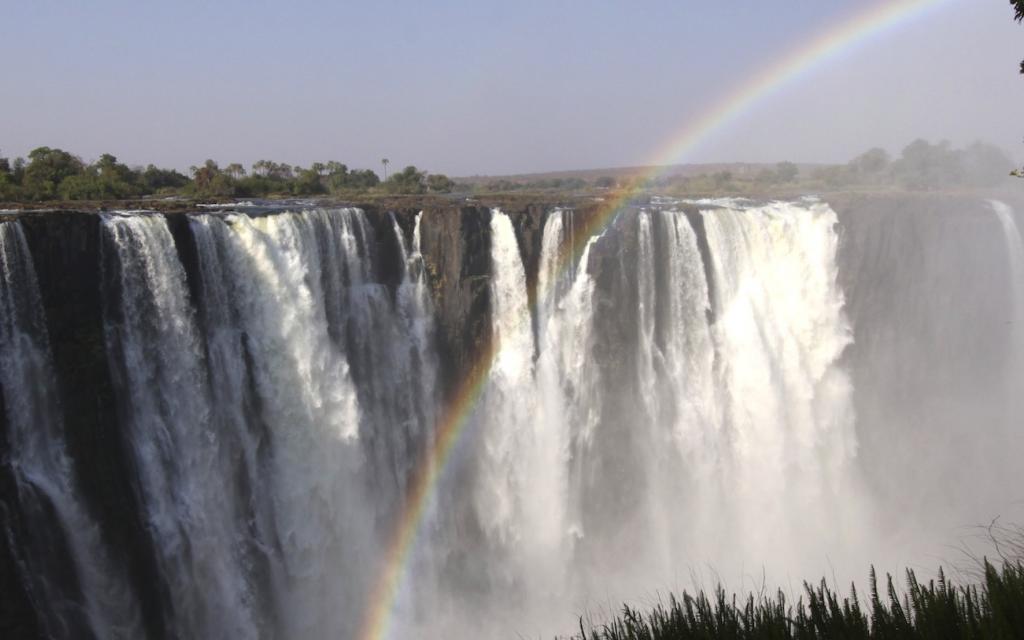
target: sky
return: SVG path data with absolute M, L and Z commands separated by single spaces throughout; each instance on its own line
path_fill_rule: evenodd
M 159 3 L 114 1 L 0 0 L 0 40 L 5 55 L 0 83 L 0 155 L 14 157 L 42 145 L 64 148 L 89 161 L 108 151 L 129 164 L 155 164 L 183 169 L 209 158 L 248 165 L 263 158 L 299 165 L 336 159 L 354 168 L 379 168 L 383 156 L 395 167 L 410 165 L 449 175 L 503 174 L 650 164 L 682 126 L 791 50 L 878 0 L 775 0 L 771 2 L 703 0 L 477 1 L 265 2 L 261 0 Z M 1014 23 L 1007 0 L 951 0 L 863 43 L 756 104 L 677 162 L 843 162 L 874 145 L 896 152 L 915 138 L 947 139 L 958 145 L 982 139 L 999 145 L 1019 161 L 1024 155 L 1024 77 L 1017 72 L 1024 53 L 1024 26 Z

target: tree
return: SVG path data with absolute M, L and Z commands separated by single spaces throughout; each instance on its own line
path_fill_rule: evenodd
M 795 181 L 799 173 L 799 168 L 792 162 L 781 162 L 776 165 L 776 172 L 781 183 L 789 183 Z
M 733 178 L 733 174 L 729 171 L 720 171 L 711 175 L 711 180 L 715 190 L 720 191 L 730 189 Z
M 611 176 L 600 176 L 595 181 L 595 185 L 596 187 L 605 189 L 615 187 L 615 178 Z
M 414 166 L 410 165 L 400 172 L 394 174 L 384 182 L 387 191 L 391 193 L 414 194 L 424 193 L 426 190 L 426 177 L 425 173 L 420 171 Z
M 53 199 L 57 194 L 58 185 L 68 177 L 81 174 L 85 167 L 80 159 L 65 151 L 46 147 L 39 147 L 29 153 L 29 163 L 25 170 L 22 181 L 23 195 L 30 199 L 39 200 Z
M 388 180 L 387 170 L 388 164 L 389 166 L 390 161 L 388 158 L 384 158 L 381 160 L 383 167 L 384 178 L 385 182 Z
M 141 179 L 145 192 L 150 193 L 155 193 L 162 189 L 169 190 L 182 188 L 189 183 L 189 178 L 177 171 L 173 170 L 160 169 L 150 163 L 141 174 Z
M 770 185 L 778 181 L 778 174 L 776 170 L 767 167 L 761 169 L 755 176 L 754 181 L 761 185 Z
M 427 177 L 427 187 L 430 192 L 435 193 L 450 193 L 455 186 L 454 181 L 444 174 L 432 174 Z
M 964 175 L 962 161 L 962 152 L 952 149 L 948 141 L 942 141 L 934 145 L 923 139 L 917 139 L 904 148 L 900 159 L 893 164 L 893 170 L 897 177 L 907 188 L 928 190 L 963 183 Z
M 202 167 L 190 167 L 193 177 L 193 189 L 197 195 L 211 197 L 222 197 L 234 195 L 235 187 L 231 178 L 221 171 L 217 163 L 211 159 L 207 159 Z
M 7 158 L 0 156 L 0 201 L 15 201 L 20 199 L 20 192 L 11 163 Z
M 847 168 L 839 165 L 828 165 L 815 170 L 813 175 L 814 179 L 821 181 L 826 186 L 830 188 L 837 188 L 846 184 L 848 175 Z
M 1007 170 L 1013 166 L 1013 162 L 1003 150 L 992 145 L 981 142 L 976 142 L 963 150 L 958 157 L 964 182 L 974 186 L 994 186 L 1005 178 Z
M 353 188 L 362 189 L 367 189 L 377 186 L 381 182 L 376 173 L 368 169 L 356 170 L 349 173 L 349 183 Z
M 312 195 L 324 193 L 325 189 L 321 181 L 321 177 L 320 172 L 313 168 L 300 170 L 292 185 L 292 193 L 296 195 Z
M 246 176 L 246 172 L 243 166 L 239 163 L 231 163 L 225 167 L 224 172 L 232 178 L 236 180 L 240 179 Z
M 1015 20 L 1018 22 L 1024 22 L 1024 0 L 1011 0 L 1011 5 L 1013 6 L 1015 13 Z M 1022 61 L 1020 70 L 1023 75 L 1024 73 L 1024 61 Z
M 881 148 L 876 147 L 865 152 L 850 161 L 849 166 L 852 171 L 862 174 L 874 175 L 882 172 L 888 168 L 890 162 L 890 158 L 888 152 Z
M 336 192 L 346 190 L 351 188 L 350 180 L 351 176 L 346 165 L 335 161 L 329 161 L 326 166 L 326 176 L 325 180 L 328 188 L 331 192 Z
M 111 154 L 103 154 L 98 161 L 88 168 L 85 175 L 92 176 L 100 183 L 98 190 L 103 193 L 103 197 L 124 198 L 140 195 L 142 191 L 141 176 L 124 164 L 119 162 L 116 157 Z
M 269 172 L 269 168 L 273 163 L 267 160 L 259 160 L 252 164 L 252 174 L 262 176 L 267 176 Z
M 62 200 L 99 200 L 116 196 L 108 191 L 107 185 L 95 174 L 83 174 L 66 177 L 60 184 L 57 192 Z

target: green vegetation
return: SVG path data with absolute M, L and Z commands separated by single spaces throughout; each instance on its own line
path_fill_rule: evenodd
M 780 163 L 774 167 L 740 173 L 736 171 L 723 171 L 693 176 L 669 176 L 650 182 L 647 187 L 678 196 L 705 195 L 755 194 L 780 190 L 788 190 L 801 192 L 858 189 L 901 189 L 921 191 L 995 186 L 1003 180 L 1014 163 L 1000 148 L 979 142 L 962 149 L 953 148 L 948 142 L 933 143 L 918 139 L 904 148 L 899 158 L 892 159 L 885 150 L 878 148 L 868 150 L 844 165 L 822 165 L 803 171 L 791 162 Z
M 1015 20 L 1018 22 L 1024 22 L 1024 0 L 1010 0 L 1010 4 L 1013 6 L 1015 14 Z M 1024 74 L 1024 62 L 1022 60 L 1020 70 L 1021 74 Z
M 444 174 L 429 174 L 411 166 L 381 182 L 377 174 L 370 169 L 352 170 L 340 162 L 314 163 L 307 169 L 267 160 L 256 161 L 249 172 L 236 162 L 222 168 L 215 160 L 206 160 L 202 165 L 190 167 L 188 176 L 177 171 L 153 166 L 131 168 L 119 162 L 115 156 L 106 153 L 91 164 L 64 150 L 40 147 L 30 152 L 27 161 L 21 157 L 13 160 L 0 156 L 0 202 L 41 202 L 59 200 L 123 200 L 149 196 L 181 196 L 197 198 L 220 198 L 329 195 L 346 197 L 370 193 L 401 194 L 450 193 L 456 184 Z
M 574 191 L 583 190 L 593 186 L 599 188 L 612 188 L 616 186 L 625 186 L 621 182 L 610 176 L 598 177 L 593 183 L 577 177 L 536 179 L 532 180 L 514 180 L 503 178 L 480 181 L 466 181 L 459 184 L 464 190 L 475 193 L 499 193 L 519 191 Z
M 724 638 L 740 640 L 896 639 L 948 639 L 1009 640 L 1024 637 L 1024 564 L 1007 560 L 1000 569 L 984 560 L 981 584 L 957 587 L 951 584 L 940 570 L 938 579 L 921 583 L 912 571 L 907 570 L 905 591 L 901 596 L 891 576 L 887 576 L 884 596 L 880 595 L 875 572 L 871 570 L 869 599 L 862 603 L 854 586 L 850 596 L 842 599 L 823 581 L 817 586 L 805 583 L 805 594 L 793 605 L 781 590 L 772 596 L 750 594 L 743 600 L 729 596 L 719 587 L 711 599 L 702 592 L 695 597 L 684 593 L 681 599 L 671 597 L 667 605 L 659 605 L 646 614 L 626 606 L 618 618 L 609 623 L 586 630 L 581 619 L 579 640 L 707 640 Z
M 1014 10 L 1016 22 L 1024 22 L 1024 0 L 1009 0 Z M 1011 175 L 1018 177 L 1024 178 L 1024 169 L 1015 169 Z M 1020 67 L 1020 73 L 1024 75 L 1024 61 L 1022 61 Z
M 734 164 L 722 169 L 700 173 L 686 172 L 650 177 L 633 170 L 630 175 L 606 175 L 586 180 L 580 177 L 535 177 L 464 180 L 459 182 L 460 191 L 476 194 L 527 192 L 574 192 L 591 195 L 608 190 L 647 192 L 679 197 L 699 197 L 733 195 L 771 195 L 843 190 L 897 190 L 926 191 L 992 187 L 1004 180 L 1014 162 L 998 147 L 978 142 L 961 149 L 954 148 L 947 142 L 931 143 L 924 140 L 916 140 L 903 149 L 899 157 L 894 159 L 884 149 L 874 148 L 841 165 L 800 166 L 792 162 L 781 162 L 774 165 Z
M 715 171 L 649 177 L 635 171 L 630 175 L 603 175 L 586 179 L 578 176 L 502 178 L 455 181 L 442 174 L 431 174 L 411 165 L 392 173 L 387 158 L 381 161 L 387 179 L 383 181 L 371 169 L 350 169 L 340 161 L 314 162 L 307 168 L 266 160 L 255 161 L 249 171 L 238 162 L 222 166 L 212 159 L 189 169 L 189 175 L 153 166 L 130 168 L 108 153 L 90 164 L 63 150 L 41 147 L 31 151 L 27 160 L 0 158 L 0 202 L 18 202 L 126 200 L 149 196 L 178 196 L 201 199 L 331 196 L 342 198 L 453 193 L 489 195 L 494 194 L 552 192 L 560 194 L 603 195 L 607 192 L 654 193 L 680 197 L 789 194 L 841 190 L 937 190 L 996 186 L 1014 164 L 1000 148 L 979 142 L 958 150 L 945 141 L 936 144 L 916 139 L 893 160 L 886 151 L 875 147 L 843 165 L 799 166 L 791 161 L 770 165 L 721 165 Z

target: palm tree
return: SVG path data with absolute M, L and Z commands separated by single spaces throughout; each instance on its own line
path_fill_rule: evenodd
M 388 158 L 383 158 L 381 161 L 383 166 L 384 174 L 384 181 L 387 181 L 388 176 L 387 175 L 387 168 L 390 161 Z

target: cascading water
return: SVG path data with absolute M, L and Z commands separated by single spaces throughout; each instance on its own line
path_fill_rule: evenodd
M 675 499 L 685 504 L 687 540 L 712 541 L 726 516 L 719 487 L 725 446 L 714 362 L 714 351 L 708 319 L 710 300 L 697 238 L 685 214 L 679 211 L 666 210 L 655 213 L 642 212 L 638 220 L 638 253 L 637 276 L 638 298 L 638 386 L 647 433 L 648 509 L 654 524 L 657 563 L 669 563 L 683 531 L 673 525 L 663 504 Z M 652 217 L 658 215 L 660 246 L 656 246 Z M 659 275 L 663 283 L 659 291 Z
M 1004 464 L 1014 464 L 1024 449 L 1024 435 L 1021 431 L 1019 417 L 1023 407 L 1020 390 L 1024 382 L 1024 243 L 1015 219 L 1013 209 L 1004 202 L 992 200 L 990 204 L 998 219 L 1004 236 L 1011 291 L 1011 315 L 1009 319 L 1010 349 L 1011 356 L 1004 378 L 1007 402 L 1006 413 L 1009 419 L 1005 421 L 1006 440 L 997 441 L 995 447 L 987 454 L 988 460 L 1000 460 Z
M 123 483 L 132 488 L 156 579 L 136 594 L 123 555 L 106 540 L 77 481 L 90 462 L 71 455 L 30 250 L 17 222 L 0 222 L 3 262 L 0 321 L 4 358 L 0 373 L 9 474 L 16 479 L 18 520 L 3 520 L 39 614 L 51 636 L 142 637 L 139 600 L 157 604 L 156 626 L 169 638 L 352 638 L 363 625 L 377 581 L 396 552 L 388 547 L 453 390 L 477 352 L 454 354 L 452 337 L 471 330 L 477 308 L 490 312 L 466 344 L 496 353 L 448 463 L 442 467 L 403 567 L 392 619 L 393 637 L 540 636 L 572 631 L 576 614 L 662 588 L 683 588 L 706 567 L 731 589 L 764 572 L 769 583 L 835 570 L 844 578 L 859 577 L 893 538 L 871 537 L 876 509 L 909 511 L 878 478 L 916 489 L 884 454 L 905 408 L 871 385 L 875 378 L 928 397 L 986 387 L 985 406 L 1006 423 L 1005 387 L 896 367 L 934 353 L 973 364 L 975 342 L 952 344 L 977 318 L 996 317 L 985 329 L 1013 338 L 1021 315 L 1024 250 L 1010 208 L 992 203 L 996 216 L 929 217 L 920 230 L 907 217 L 879 222 L 843 218 L 821 201 L 768 204 L 723 200 L 625 211 L 598 235 L 580 243 L 585 211 L 378 214 L 353 208 L 193 215 L 104 214 L 98 226 L 102 244 L 102 346 L 128 462 Z M 957 280 L 964 267 L 943 243 L 969 230 L 978 257 L 989 242 L 1008 250 Z M 1007 477 L 1017 432 L 1009 427 L 987 448 L 994 478 Z M 21 524 L 47 532 L 72 562 L 63 570 L 29 543 Z M 1015 370 L 1020 356 L 980 349 L 975 372 Z M 974 284 L 998 273 L 1014 288 L 983 297 Z M 961 314 L 940 305 L 970 294 Z M 478 216 L 485 241 L 466 235 Z M 892 352 L 916 339 L 919 351 Z
M 838 242 L 836 214 L 825 205 L 774 204 L 751 210 L 719 209 L 704 215 L 718 301 L 713 337 L 721 362 L 721 397 L 729 438 L 730 491 L 739 530 L 760 529 L 772 535 L 742 538 L 748 557 L 777 557 L 788 548 L 794 562 L 809 549 L 792 541 L 823 540 L 841 519 L 862 520 L 853 496 L 845 495 L 856 447 L 851 384 L 838 359 L 851 341 L 851 329 L 843 311 L 844 297 L 837 281 L 836 258 Z
M 1013 316 L 1012 321 L 1015 325 L 1012 334 L 1014 338 L 1014 350 L 1019 354 L 1024 346 L 1024 328 L 1017 326 L 1024 317 L 1024 241 L 1014 218 L 1013 211 L 1008 205 L 1002 202 L 993 200 L 990 204 L 998 219 L 1003 231 L 1012 286 L 1011 292 L 1013 309 Z
M 28 550 L 20 566 L 35 604 L 41 609 L 44 632 L 55 638 L 134 638 L 142 636 L 138 605 L 122 571 L 112 561 L 96 520 L 87 512 L 77 488 L 73 464 L 68 455 L 45 322 L 33 264 L 19 222 L 0 222 L 0 353 L 0 400 L 6 418 L 9 455 L 7 462 L 13 470 L 26 529 L 22 543 Z M 17 542 L 11 524 L 3 517 L 4 531 L 13 547 Z M 70 561 L 70 568 L 59 567 L 63 561 Z M 67 559 L 61 555 L 66 545 Z
M 537 289 L 538 342 L 537 381 L 544 441 L 541 446 L 547 451 L 549 468 L 540 472 L 551 474 L 546 484 L 558 490 L 544 495 L 545 499 L 565 500 L 565 505 L 559 508 L 563 519 L 550 523 L 559 525 L 546 533 L 549 538 L 569 536 L 559 544 L 571 544 L 582 534 L 581 511 L 581 492 L 582 462 L 586 457 L 586 450 L 592 439 L 596 413 L 594 405 L 598 382 L 595 369 L 586 360 L 592 350 L 593 332 L 592 302 L 595 284 L 588 270 L 589 256 L 596 238 L 591 238 L 584 247 L 578 262 L 565 254 L 565 247 L 575 247 L 573 211 L 557 210 L 549 215 L 543 230 Z
M 435 409 L 438 399 L 436 384 L 437 362 L 432 343 L 434 333 L 433 308 L 421 247 L 421 228 L 423 213 L 419 212 L 415 219 L 411 251 L 406 251 L 404 233 L 392 215 L 393 228 L 399 245 L 402 258 L 403 277 L 397 291 L 397 308 L 404 330 L 401 335 L 408 335 L 410 360 L 409 375 L 409 389 L 413 396 L 410 401 L 415 408 L 412 412 L 419 423 L 414 429 L 419 437 L 432 437 L 431 431 L 435 417 Z
M 223 499 L 222 492 L 231 485 L 227 437 L 212 428 L 212 402 L 201 357 L 201 345 L 182 267 L 163 217 L 109 215 L 103 219 L 104 250 L 109 252 L 105 266 L 113 273 L 107 281 L 118 283 L 106 293 L 107 350 L 115 380 L 124 393 L 121 403 L 124 423 L 130 428 L 126 436 L 135 452 L 140 500 L 166 582 L 174 634 L 195 637 L 256 637 L 260 610 L 247 598 L 249 577 L 236 556 L 243 536 L 240 514 L 231 513 L 237 502 Z
M 354 212 L 343 211 L 335 213 L 315 212 L 252 218 L 240 215 L 198 217 L 193 223 L 201 265 L 222 264 L 223 278 L 205 289 L 204 310 L 224 299 L 236 323 L 211 329 L 235 334 L 237 360 L 231 364 L 242 372 L 217 379 L 250 378 L 254 403 L 260 412 L 249 449 L 259 452 L 261 458 L 255 495 L 250 499 L 258 526 L 260 552 L 267 556 L 269 586 L 263 597 L 272 604 L 275 636 L 322 638 L 353 632 L 360 584 L 354 577 L 367 573 L 363 563 L 369 543 L 368 522 L 350 515 L 363 512 L 360 491 L 360 404 L 351 378 L 344 343 L 344 327 L 331 331 L 332 319 L 341 324 L 348 297 L 342 295 L 357 276 L 345 270 L 355 260 L 345 253 L 354 249 L 351 232 Z M 325 290 L 331 290 L 337 297 L 325 297 Z
M 496 354 L 481 404 L 481 432 L 482 462 L 476 488 L 476 510 L 485 535 L 496 545 L 499 555 L 514 551 L 513 561 L 527 560 L 517 552 L 557 554 L 563 518 L 564 490 L 558 477 L 561 452 L 557 434 L 549 438 L 534 399 L 536 392 L 535 346 L 526 286 L 526 277 L 518 243 L 511 220 L 502 212 L 494 210 L 491 221 L 491 241 L 492 279 L 491 283 L 492 329 Z M 519 570 L 509 567 L 505 580 L 515 580 Z

